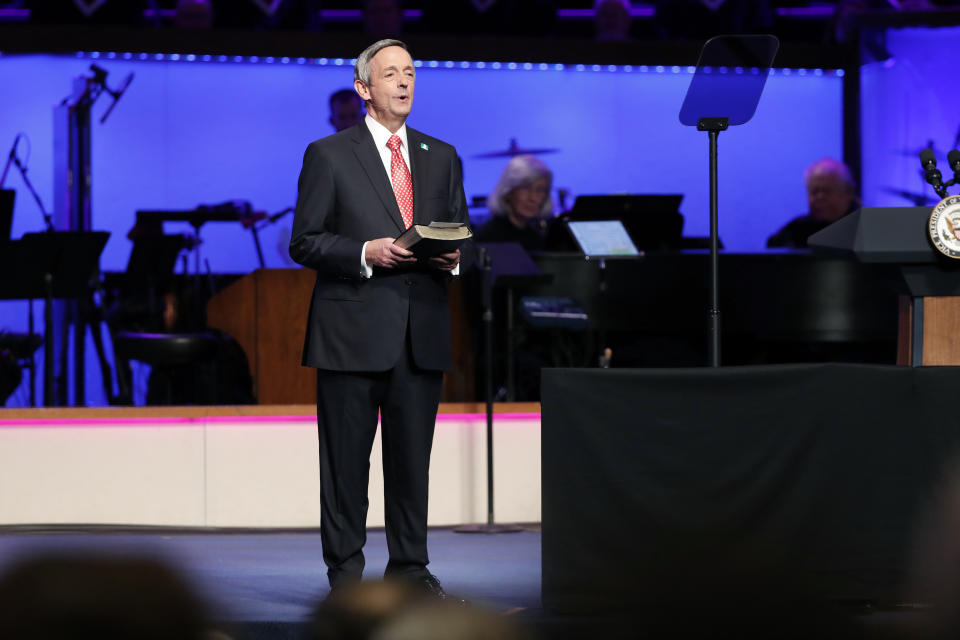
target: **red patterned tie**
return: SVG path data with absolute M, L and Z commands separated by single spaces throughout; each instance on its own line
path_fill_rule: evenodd
M 406 228 L 410 228 L 413 223 L 413 196 L 411 175 L 400 151 L 402 142 L 399 136 L 394 135 L 389 138 L 387 145 L 391 152 L 391 180 L 396 199 Z

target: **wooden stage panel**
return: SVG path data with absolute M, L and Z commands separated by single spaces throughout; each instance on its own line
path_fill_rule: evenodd
M 0 485 L 18 489 L 0 493 L 0 525 L 75 524 L 204 527 L 316 527 L 319 523 L 319 482 L 315 404 L 285 405 L 15 409 L 0 410 Z M 486 422 L 481 403 L 441 404 L 431 458 L 429 525 L 442 526 L 484 521 L 486 511 Z M 495 405 L 494 448 L 496 513 L 501 522 L 537 522 L 540 518 L 540 417 L 537 403 Z M 371 455 L 368 526 L 384 526 L 382 467 L 378 434 Z

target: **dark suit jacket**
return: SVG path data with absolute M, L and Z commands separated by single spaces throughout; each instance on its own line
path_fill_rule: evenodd
M 409 329 L 415 364 L 424 369 L 445 370 L 452 367 L 450 320 L 447 295 L 449 274 L 425 264 L 399 269 L 375 269 L 373 278 L 364 279 L 361 274 L 361 249 L 364 242 L 383 237 L 396 237 L 405 229 L 389 178 L 365 122 L 310 144 L 305 152 L 289 253 L 296 262 L 318 271 L 309 312 L 302 362 L 307 366 L 340 371 L 386 371 L 398 361 Z M 469 222 L 457 153 L 452 146 L 408 127 L 407 134 L 414 194 L 414 223 L 423 225 L 435 220 Z M 462 250 L 461 270 L 471 263 L 469 246 Z

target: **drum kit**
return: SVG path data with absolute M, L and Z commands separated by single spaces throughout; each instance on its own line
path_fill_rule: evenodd
M 556 148 L 523 148 L 518 145 L 516 138 L 511 138 L 509 145 L 506 149 L 497 150 L 476 154 L 472 157 L 479 159 L 485 159 L 509 157 L 511 158 L 520 155 L 538 155 L 554 153 L 560 150 Z

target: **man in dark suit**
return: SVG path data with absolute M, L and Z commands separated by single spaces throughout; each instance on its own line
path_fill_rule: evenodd
M 321 482 L 321 539 L 331 587 L 358 580 L 363 570 L 369 460 L 379 414 L 382 430 L 386 536 L 390 555 L 385 575 L 409 581 L 440 597 L 447 597 L 437 580 L 427 569 L 427 512 L 428 468 L 443 371 L 452 367 L 450 320 L 446 284 L 460 269 L 460 250 L 419 261 L 392 242 L 412 223 L 427 224 L 433 221 L 469 221 L 455 148 L 404 125 L 414 97 L 415 68 L 403 42 L 383 39 L 360 53 L 355 66 L 355 90 L 365 102 L 367 117 L 355 126 L 310 144 L 304 158 L 290 248 L 293 260 L 317 271 L 303 353 L 303 365 L 318 368 L 318 423 Z

